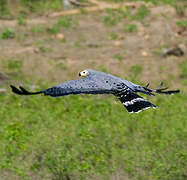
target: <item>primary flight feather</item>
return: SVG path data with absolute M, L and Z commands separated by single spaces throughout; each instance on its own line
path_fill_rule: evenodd
M 10 86 L 13 92 L 20 95 L 31 95 L 42 94 L 54 97 L 63 96 L 74 94 L 112 94 L 116 96 L 122 103 L 129 113 L 137 113 L 145 109 L 152 108 L 156 108 L 156 106 L 135 93 L 143 93 L 149 95 L 154 95 L 154 93 L 165 94 L 169 95 L 175 93 L 179 93 L 179 90 L 174 90 L 166 91 L 167 88 L 162 88 L 162 82 L 157 89 L 152 89 L 148 88 L 149 84 L 145 87 L 138 85 L 126 80 L 103 72 L 88 69 L 80 72 L 79 74 L 82 78 L 74 80 L 64 82 L 56 86 L 43 90 L 36 92 L 30 92 L 26 90 L 20 86 L 19 89 L 12 85 Z

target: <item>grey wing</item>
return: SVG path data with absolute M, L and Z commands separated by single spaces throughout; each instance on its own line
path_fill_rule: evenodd
M 108 94 L 112 93 L 112 91 L 110 87 L 105 87 L 98 83 L 92 80 L 90 80 L 86 78 L 82 78 L 82 79 L 73 80 L 64 82 L 57 86 L 55 86 L 51 88 L 47 89 L 43 91 L 44 95 L 47 95 L 55 97 L 68 95 L 73 94 Z
M 16 87 L 12 85 L 10 86 L 13 92 L 19 95 L 32 95 L 41 94 L 48 95 L 53 97 L 64 96 L 72 94 L 112 94 L 113 92 L 112 88 L 109 86 L 103 85 L 103 84 L 87 78 L 83 78 L 81 79 L 67 81 L 56 86 L 54 86 L 45 90 L 40 91 L 36 92 L 30 92 L 25 89 L 22 87 L 16 88 Z
M 41 94 L 48 95 L 53 97 L 64 96 L 72 94 L 112 94 L 113 92 L 113 90 L 109 84 L 107 85 L 95 80 L 87 78 L 83 78 L 81 79 L 67 81 L 56 86 L 54 86 L 45 90 L 40 91 L 36 92 L 30 92 L 28 91 L 24 88 L 20 86 L 19 88 L 14 87 L 16 86 L 10 85 L 12 92 L 13 92 L 19 95 L 32 95 Z

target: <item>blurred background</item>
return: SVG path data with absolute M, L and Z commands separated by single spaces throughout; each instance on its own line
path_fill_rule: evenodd
M 7 180 L 18 179 L 35 180 L 46 179 L 61 180 L 76 180 L 81 179 L 106 180 L 153 180 L 157 179 L 174 180 L 187 180 L 187 46 L 187 0 L 146 0 L 138 1 L 132 0 L 44 0 L 0 0 L 0 179 Z M 144 97 L 159 106 L 156 110 L 151 109 L 137 114 L 129 114 L 115 97 L 109 96 L 94 96 L 86 95 L 55 98 L 40 96 L 22 97 L 12 94 L 9 87 L 10 84 L 21 85 L 33 91 L 40 90 L 60 83 L 64 81 L 78 78 L 78 72 L 88 68 L 110 73 L 142 85 L 149 83 L 152 88 L 156 88 L 161 81 L 172 89 L 181 89 L 181 94 L 170 96 Z

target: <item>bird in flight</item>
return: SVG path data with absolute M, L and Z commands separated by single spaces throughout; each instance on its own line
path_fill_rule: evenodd
M 19 95 L 33 95 L 42 94 L 54 97 L 64 96 L 74 94 L 112 94 L 116 96 L 122 103 L 129 113 L 138 113 L 143 110 L 150 108 L 156 108 L 156 106 L 137 94 L 137 93 L 141 93 L 149 95 L 154 95 L 155 93 L 162 94 L 168 94 L 168 95 L 181 92 L 178 90 L 174 90 L 166 91 L 167 88 L 162 88 L 163 83 L 161 83 L 159 87 L 155 89 L 148 88 L 149 84 L 145 86 L 141 86 L 133 83 L 124 79 L 102 72 L 94 70 L 89 69 L 79 72 L 80 79 L 72 80 L 64 82 L 56 86 L 43 90 L 36 92 L 30 92 L 26 90 L 20 86 L 19 89 L 12 85 L 10 86 L 13 92 Z

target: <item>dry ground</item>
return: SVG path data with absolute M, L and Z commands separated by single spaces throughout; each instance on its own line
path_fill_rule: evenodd
M 32 20 L 27 20 L 27 26 L 22 26 L 18 25 L 17 21 L 0 21 L 0 32 L 9 27 L 14 28 L 16 36 L 14 39 L 0 40 L 0 53 L 1 65 L 11 59 L 23 62 L 22 71 L 33 79 L 37 78 L 41 80 L 59 82 L 77 77 L 77 72 L 86 68 L 103 70 L 127 78 L 131 73 L 131 67 L 136 65 L 141 66 L 142 70 L 139 79 L 144 83 L 151 82 L 165 81 L 171 79 L 170 85 L 174 86 L 175 82 L 179 77 L 180 70 L 178 64 L 185 60 L 186 56 L 180 57 L 171 56 L 167 57 L 162 57 L 162 48 L 165 47 L 171 48 L 177 46 L 181 47 L 186 55 L 187 45 L 187 30 L 179 34 L 180 29 L 176 24 L 177 21 L 184 20 L 186 16 L 181 17 L 176 13 L 175 9 L 169 6 L 150 7 L 151 13 L 143 21 L 131 20 L 127 18 L 123 18 L 118 24 L 111 26 L 106 26 L 104 22 L 104 18 L 107 14 L 106 12 L 83 14 L 73 16 L 74 23 L 71 27 L 63 28 L 58 32 L 65 37 L 66 42 L 62 43 L 59 38 L 54 35 L 48 34 L 44 29 L 51 27 L 57 22 L 58 18 L 51 18 L 43 17 Z M 124 32 L 124 26 L 130 23 L 137 24 L 137 32 Z M 43 26 L 41 32 L 32 32 L 29 30 L 33 27 Z M 118 37 L 111 39 L 112 34 Z M 5 71 L 2 66 L 0 71 Z M 183 86 L 178 83 L 178 86 Z

